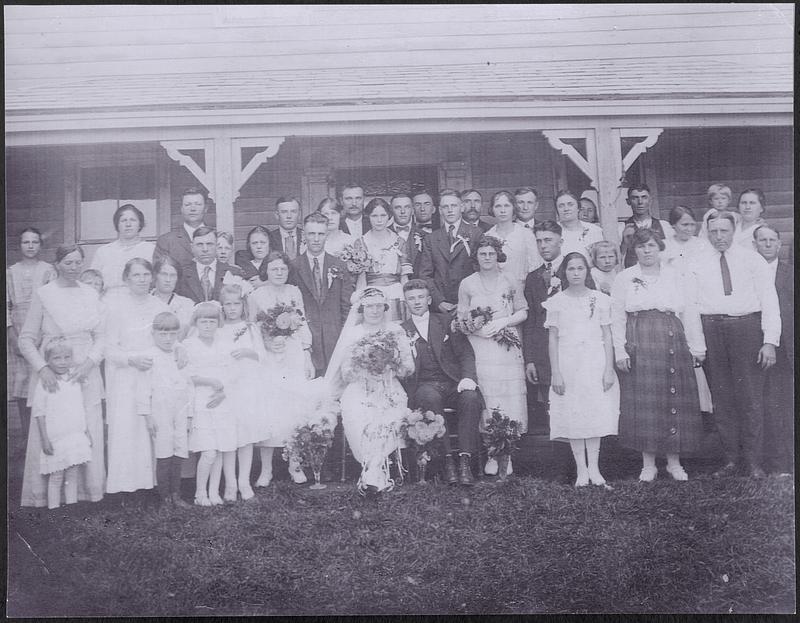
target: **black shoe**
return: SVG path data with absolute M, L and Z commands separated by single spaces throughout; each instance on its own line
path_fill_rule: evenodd
M 470 461 L 470 455 L 466 454 L 461 454 L 459 457 L 459 461 L 458 480 L 461 485 L 468 486 L 474 486 L 475 480 L 471 470 Z
M 449 485 L 455 485 L 459 483 L 459 478 L 453 456 L 449 454 L 445 456 L 444 467 L 444 476 L 445 482 Z
M 735 476 L 737 471 L 737 467 L 735 463 L 729 462 L 721 468 L 713 473 L 712 477 L 717 478 L 730 477 Z
M 370 500 L 372 501 L 377 500 L 379 495 L 379 491 L 377 487 L 372 485 L 366 485 L 363 491 L 363 494 L 366 500 Z
M 766 475 L 764 471 L 761 467 L 757 466 L 751 466 L 749 470 L 749 474 L 751 478 L 758 479 L 762 479 L 766 477 Z

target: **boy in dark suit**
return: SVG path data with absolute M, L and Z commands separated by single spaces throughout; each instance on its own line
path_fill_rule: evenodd
M 202 226 L 194 231 L 191 248 L 194 261 L 182 267 L 181 274 L 176 287 L 176 293 L 191 299 L 196 303 L 218 299 L 219 292 L 226 272 L 238 276 L 242 276 L 241 270 L 237 267 L 220 262 L 216 259 L 216 244 L 217 240 L 216 231 L 210 227 Z

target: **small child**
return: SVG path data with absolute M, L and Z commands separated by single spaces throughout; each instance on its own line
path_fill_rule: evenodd
M 32 406 L 32 415 L 37 424 L 41 440 L 40 471 L 41 475 L 49 475 L 47 491 L 48 509 L 54 509 L 60 507 L 62 483 L 64 488 L 64 498 L 67 504 L 77 503 L 78 466 L 91 461 L 91 438 L 88 432 L 81 384 L 71 380 L 69 374 L 73 365 L 73 348 L 65 338 L 55 338 L 44 347 L 44 356 L 48 366 L 58 379 L 58 387 L 54 393 L 47 392 L 40 380 L 36 385 Z
M 158 490 L 163 503 L 171 503 L 180 507 L 190 507 L 180 496 L 180 490 L 182 465 L 188 454 L 188 432 L 191 427 L 193 392 L 193 386 L 187 375 L 178 369 L 174 351 L 181 323 L 173 312 L 161 312 L 156 315 L 152 324 L 152 334 L 155 345 L 144 353 L 152 359 L 152 365 L 148 370 L 137 373 L 136 400 L 137 413 L 146 418 L 147 426 L 154 443 L 154 454 L 156 458 L 156 477 Z
M 253 453 L 253 443 L 263 440 L 264 418 L 264 402 L 262 398 L 263 372 L 259 362 L 263 360 L 263 349 L 257 327 L 247 321 L 242 287 L 235 284 L 221 286 L 219 297 L 224 315 L 224 323 L 217 333 L 220 346 L 228 354 L 232 378 L 228 393 L 236 419 L 237 428 L 238 482 L 238 490 L 244 501 L 255 497 L 250 481 Z M 228 482 L 227 473 L 224 500 L 236 501 L 236 482 Z
M 221 505 L 223 501 L 219 494 L 221 477 L 224 468 L 227 483 L 235 483 L 235 467 L 237 444 L 236 419 L 226 392 L 230 384 L 229 358 L 216 337 L 216 333 L 223 321 L 223 314 L 219 303 L 211 301 L 195 305 L 191 323 L 197 331 L 183 342 L 188 360 L 187 371 L 195 387 L 194 414 L 189 440 L 190 450 L 201 453 L 197 466 L 195 504 L 201 506 Z
M 592 264 L 591 275 L 597 288 L 602 292 L 610 296 L 611 287 L 615 278 L 619 271 L 619 267 L 621 263 L 619 248 L 613 243 L 604 240 L 593 243 L 590 248 L 590 259 Z
M 102 297 L 104 290 L 104 282 L 102 274 L 97 269 L 86 269 L 79 275 L 79 281 L 93 287 L 97 291 L 98 295 Z
M 615 375 L 611 329 L 610 297 L 589 287 L 589 264 L 581 253 L 569 253 L 564 258 L 557 274 L 566 287 L 542 304 L 548 313 L 544 324 L 549 330 L 549 354 L 551 366 L 550 413 L 550 440 L 569 440 L 577 468 L 576 488 L 592 483 L 609 488 L 599 469 L 599 453 L 602 436 L 617 434 L 619 413 L 619 386 Z

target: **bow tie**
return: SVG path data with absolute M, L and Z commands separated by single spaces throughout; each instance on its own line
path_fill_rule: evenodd
M 401 232 L 410 232 L 410 226 L 395 226 L 395 228 L 398 233 Z

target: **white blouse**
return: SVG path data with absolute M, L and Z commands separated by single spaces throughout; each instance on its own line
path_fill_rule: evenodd
M 582 228 L 577 230 L 572 230 L 568 229 L 562 225 L 562 238 L 561 255 L 564 256 L 571 252 L 578 252 L 584 255 L 591 264 L 591 257 L 589 251 L 589 247 L 596 242 L 604 240 L 603 228 L 591 223 L 580 222 Z
M 621 359 L 627 356 L 625 349 L 626 337 L 627 313 L 650 310 L 675 313 L 683 324 L 688 346 L 694 356 L 705 356 L 706 346 L 697 304 L 696 281 L 693 272 L 683 276 L 675 269 L 662 263 L 659 276 L 644 275 L 638 263 L 618 274 L 612 286 L 611 294 L 612 304 L 612 332 L 616 359 Z

